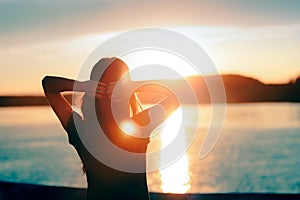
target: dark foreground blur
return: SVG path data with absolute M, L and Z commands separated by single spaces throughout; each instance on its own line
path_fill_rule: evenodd
M 74 188 L 54 186 L 48 186 L 28 184 L 18 183 L 4 182 L 0 182 L 0 200 L 26 200 L 28 199 L 33 200 L 37 199 L 50 200 L 54 199 L 59 200 L 67 199 L 78 200 L 83 200 L 85 196 L 86 190 L 81 188 Z M 289 199 L 300 199 L 300 194 L 280 194 L 246 193 L 220 193 L 212 194 L 214 193 L 204 194 L 174 194 L 154 193 L 150 193 L 150 200 L 194 200 L 198 199 L 205 200 L 217 200 L 221 199 L 224 200 L 231 199 L 240 200 L 244 199 L 251 200 L 263 200 L 270 199 L 274 200 Z

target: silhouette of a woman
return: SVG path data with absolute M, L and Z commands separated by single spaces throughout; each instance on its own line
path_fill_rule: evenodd
M 85 124 L 89 119 L 89 113 L 91 109 L 95 109 L 98 121 L 102 129 L 106 136 L 112 143 L 126 151 L 137 153 L 146 153 L 149 141 L 149 137 L 139 138 L 124 133 L 115 122 L 111 108 L 112 102 L 111 96 L 116 82 L 122 78 L 124 74 L 127 74 L 129 70 L 127 65 L 121 60 L 117 58 L 102 58 L 93 68 L 89 81 L 82 82 L 60 77 L 46 76 L 42 81 L 43 88 L 48 101 L 68 135 L 69 143 L 74 146 L 83 164 L 83 168 L 86 173 L 88 186 L 87 195 L 87 200 L 98 199 L 122 199 L 141 200 L 149 199 L 146 177 L 146 172 L 140 173 L 133 173 L 121 171 L 112 168 L 104 164 L 95 158 L 84 145 L 81 140 L 75 126 L 74 117 L 78 118 L 80 123 Z M 158 123 L 154 125 L 153 129 L 161 123 L 177 109 L 179 105 L 178 101 L 171 91 L 160 86 L 146 86 L 139 87 L 135 92 L 156 92 L 159 89 L 166 97 L 156 105 L 164 108 L 164 115 Z M 133 122 L 140 126 L 145 126 L 151 122 L 149 114 L 151 108 L 143 110 L 136 93 L 133 93 L 130 98 L 128 108 L 128 113 Z M 69 91 L 74 91 L 75 88 L 78 92 L 85 92 L 82 102 L 82 116 L 75 112 L 69 102 L 63 97 L 62 92 Z M 101 75 L 101 68 L 108 66 Z M 101 145 L 98 148 L 105 151 Z M 129 78 L 128 85 L 132 81 Z M 90 131 L 94 128 L 90 126 Z M 89 134 L 87 130 L 84 134 Z M 150 132 L 145 134 L 150 136 Z M 118 95 L 122 98 L 122 94 Z M 74 87 L 75 83 L 78 86 Z

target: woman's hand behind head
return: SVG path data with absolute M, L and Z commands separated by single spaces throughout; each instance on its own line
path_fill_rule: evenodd
M 86 81 L 84 82 L 83 83 L 83 92 L 87 93 L 87 95 L 98 98 L 98 99 L 102 99 L 106 94 L 107 86 L 108 85 L 102 82 L 92 81 Z

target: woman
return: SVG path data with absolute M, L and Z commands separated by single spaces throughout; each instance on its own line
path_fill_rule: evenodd
M 74 116 L 80 118 L 79 123 L 84 124 L 90 119 L 90 113 L 94 108 L 99 123 L 106 137 L 114 144 L 120 148 L 130 152 L 146 154 L 149 138 L 145 137 L 141 138 L 128 135 L 122 131 L 114 120 L 113 113 L 111 108 L 112 102 L 111 98 L 116 82 L 125 76 L 129 70 L 127 65 L 121 60 L 117 58 L 102 58 L 93 68 L 89 81 L 82 82 L 59 77 L 46 76 L 42 82 L 43 88 L 48 101 L 68 135 L 69 143 L 73 145 L 82 161 L 84 172 L 86 172 L 88 185 L 87 194 L 87 200 L 96 199 L 149 199 L 146 178 L 146 168 L 144 173 L 130 173 L 111 168 L 98 160 L 90 153 L 81 140 L 75 126 L 74 120 Z M 167 89 L 157 85 L 146 85 L 137 89 L 136 92 L 153 92 L 158 91 L 163 92 L 166 97 L 156 105 L 164 108 L 165 114 L 161 121 L 155 123 L 153 129 L 161 123 L 180 105 L 174 95 Z M 138 126 L 147 126 L 151 121 L 149 113 L 153 107 L 143 111 L 135 92 L 130 97 L 128 108 L 128 113 L 130 117 Z M 85 92 L 81 106 L 82 117 L 74 111 L 69 103 L 61 94 L 66 91 Z M 130 85 L 130 77 L 126 82 Z M 105 150 L 103 147 L 99 146 L 98 149 Z M 106 68 L 102 75 L 100 74 L 106 66 Z M 123 94 L 117 94 L 121 99 Z M 89 134 L 87 129 L 84 134 Z M 91 131 L 94 127 L 89 127 Z M 150 132 L 145 134 L 150 136 Z

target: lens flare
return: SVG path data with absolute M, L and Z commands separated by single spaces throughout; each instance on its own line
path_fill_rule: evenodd
M 131 122 L 126 120 L 127 121 L 122 121 L 120 125 L 122 130 L 126 132 L 125 133 L 128 135 L 132 135 L 131 136 L 135 134 L 136 131 L 134 126 Z

